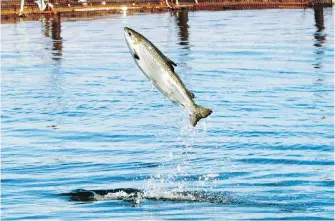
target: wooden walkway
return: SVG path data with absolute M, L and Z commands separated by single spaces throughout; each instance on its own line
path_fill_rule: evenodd
M 94 2 L 72 2 L 63 0 L 55 3 L 44 11 L 40 11 L 36 3 L 30 1 L 25 4 L 23 17 L 45 14 L 49 14 L 49 15 L 61 13 L 63 16 L 76 17 L 105 14 L 114 13 L 126 13 L 128 14 L 141 12 L 150 13 L 155 13 L 164 12 L 172 10 L 230 10 L 253 9 L 261 9 L 270 8 L 274 9 L 289 8 L 310 8 L 318 5 L 323 6 L 332 6 L 334 0 L 227 0 L 199 1 L 198 4 L 193 1 L 187 0 L 187 2 L 183 2 L 179 1 L 179 5 L 169 0 L 167 5 L 165 1 L 140 1 L 132 2 L 128 1 L 112 2 L 107 3 L 103 0 Z M 20 4 L 18 1 L 4 0 L 1 5 L 1 18 L 4 20 L 19 17 Z

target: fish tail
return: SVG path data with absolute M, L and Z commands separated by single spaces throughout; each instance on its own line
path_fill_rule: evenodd
M 191 117 L 190 115 L 191 121 L 191 123 L 193 127 L 195 127 L 197 123 L 200 119 L 208 117 L 212 112 L 212 110 L 207 108 L 204 108 L 200 106 L 196 105 L 194 113 L 192 113 Z

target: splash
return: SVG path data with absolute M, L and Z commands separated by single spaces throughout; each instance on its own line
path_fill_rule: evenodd
M 160 165 L 152 171 L 149 179 L 146 182 L 141 188 L 147 190 L 152 193 L 160 192 L 161 193 L 169 189 L 175 192 L 181 192 L 188 190 L 208 189 L 215 189 L 217 176 L 216 173 L 206 174 L 208 173 L 207 168 L 200 168 L 196 162 L 201 158 L 202 152 L 206 150 L 201 147 L 201 143 L 205 142 L 207 130 L 207 119 L 203 119 L 196 127 L 191 126 L 189 119 L 189 113 L 186 111 L 180 112 L 179 119 L 175 122 L 167 122 L 167 123 L 175 126 L 160 130 L 155 136 L 158 144 L 155 148 L 156 154 L 161 156 L 158 160 Z M 175 133 L 176 140 L 165 142 L 165 137 L 171 137 L 171 133 Z M 192 180 L 190 183 L 190 176 Z
M 118 188 L 120 189 L 98 190 L 88 190 L 80 189 L 67 193 L 58 194 L 63 197 L 67 197 L 69 201 L 82 202 L 91 203 L 89 202 L 104 201 L 110 201 L 117 200 L 127 202 L 132 206 L 136 207 L 139 206 L 146 201 L 158 201 L 192 203 L 209 203 L 223 205 L 243 205 L 249 207 L 273 207 L 281 209 L 283 211 L 302 211 L 313 206 L 305 203 L 299 204 L 292 202 L 266 202 L 243 197 L 231 192 L 211 191 L 175 191 L 171 190 L 159 191 L 152 191 L 129 188 Z
M 71 201 L 92 202 L 95 201 L 120 200 L 128 202 L 133 206 L 140 205 L 143 201 L 148 200 L 154 201 L 189 202 L 206 202 L 211 203 L 226 204 L 238 201 L 229 195 L 231 194 L 227 192 L 218 192 L 196 191 L 182 191 L 184 192 L 165 190 L 167 191 L 148 191 L 136 189 L 128 188 L 122 189 L 98 190 L 88 190 L 80 189 L 67 193 L 63 193 L 59 195 L 69 197 L 70 202 Z

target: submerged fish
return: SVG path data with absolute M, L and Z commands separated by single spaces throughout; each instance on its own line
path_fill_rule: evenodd
M 194 101 L 194 94 L 189 91 L 174 70 L 174 66 L 178 66 L 174 62 L 161 53 L 162 52 L 146 38 L 137 32 L 127 27 L 124 30 L 125 39 L 132 55 L 137 65 L 158 90 L 172 101 L 181 105 L 191 111 L 191 123 L 194 127 L 200 119 L 208 117 L 212 112 L 212 110 L 197 105 Z

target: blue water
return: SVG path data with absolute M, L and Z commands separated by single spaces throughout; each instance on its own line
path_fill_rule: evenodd
M 41 17 L 38 21 L 22 21 L 12 24 L 2 24 L 1 57 L 2 122 L 1 170 L 2 174 L 1 219 L 7 220 L 332 220 L 334 216 L 334 35 L 334 13 L 330 7 L 301 10 L 258 10 L 121 15 L 84 18 Z M 178 64 L 176 71 L 190 90 L 195 94 L 197 104 L 213 109 L 213 114 L 193 128 L 189 124 L 188 113 L 152 88 L 131 57 L 123 36 L 123 26 L 134 28 L 153 42 L 171 59 Z

